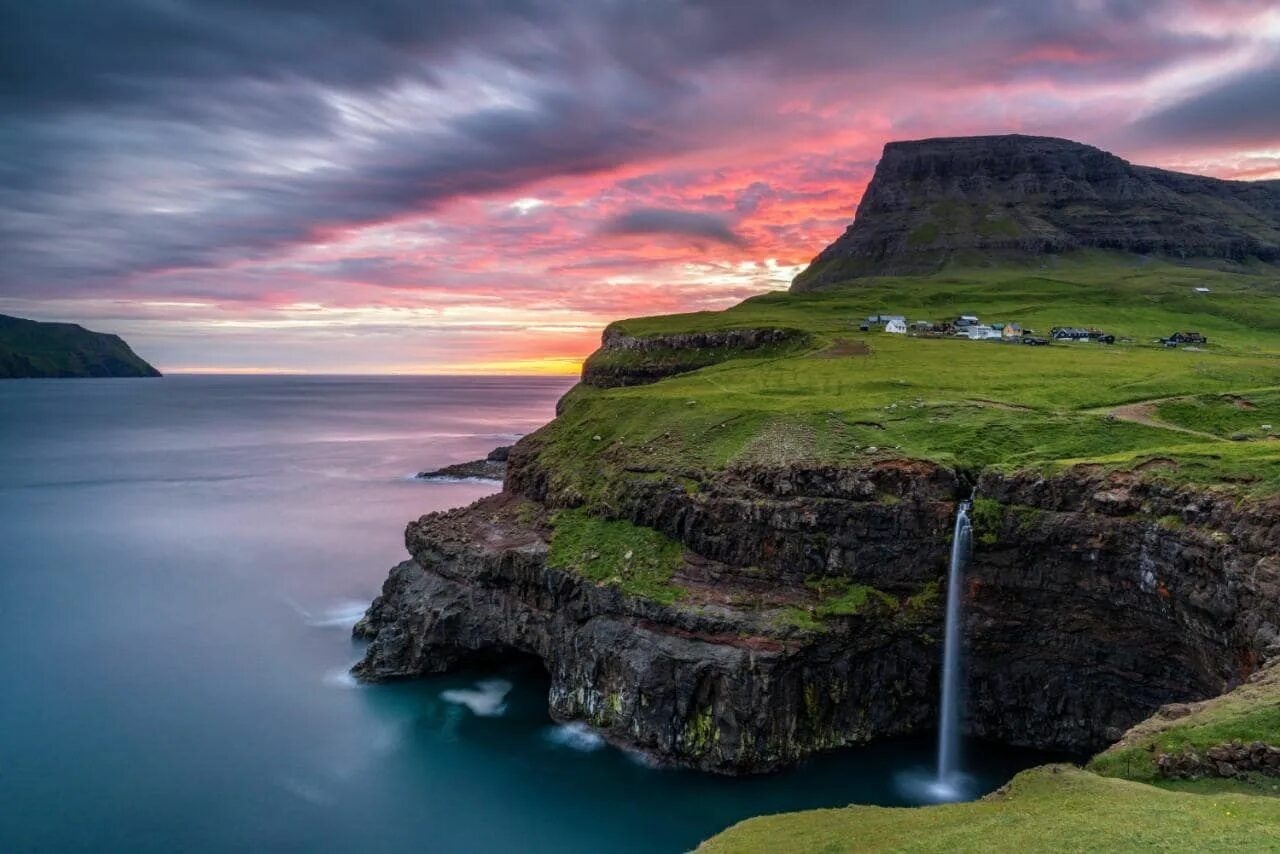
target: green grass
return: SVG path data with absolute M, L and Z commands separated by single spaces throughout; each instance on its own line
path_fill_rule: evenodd
M 1206 795 L 1169 791 L 1135 782 L 1102 777 L 1070 766 L 1046 766 L 1021 773 L 1003 790 L 978 802 L 917 808 L 889 808 L 861 806 L 759 817 L 742 822 L 704 843 L 698 850 L 705 854 L 767 852 L 988 852 L 992 851 L 1117 852 L 1220 852 L 1280 850 L 1280 800 L 1227 793 Z
M 1234 394 L 1203 395 L 1160 403 L 1156 410 L 1156 417 L 1162 421 L 1214 434 L 1226 438 L 1241 437 L 1274 441 L 1280 438 L 1280 390 L 1271 389 L 1258 392 L 1246 391 Z
M 1280 275 L 1230 273 L 1160 265 L 1136 265 L 1099 255 L 1045 270 L 986 270 L 913 277 L 867 279 L 850 286 L 813 293 L 763 295 L 726 310 L 619 321 L 622 332 L 642 336 L 755 326 L 804 330 L 811 344 L 797 352 L 751 352 L 649 385 L 604 390 L 581 387 L 570 396 L 564 414 L 539 434 L 560 486 L 607 511 L 629 468 L 648 468 L 692 478 L 739 462 L 849 461 L 890 457 L 918 458 L 975 470 L 988 467 L 1053 471 L 1085 461 L 1124 470 L 1158 457 L 1175 463 L 1151 469 L 1150 476 L 1256 494 L 1280 493 L 1280 442 L 1260 437 L 1261 425 L 1280 418 Z M 1017 321 L 1044 334 L 1053 325 L 1095 325 L 1132 342 L 1109 346 L 1086 343 L 1045 347 L 857 332 L 860 319 L 877 312 L 902 313 L 913 319 L 938 320 L 969 312 L 991 321 Z M 1114 406 L 1192 397 L 1198 410 L 1190 414 L 1171 402 L 1160 405 L 1150 424 L 1107 415 Z M 1184 327 L 1208 334 L 1211 344 L 1199 351 L 1168 350 L 1149 342 Z M 1219 401 L 1243 394 L 1258 408 L 1248 411 Z M 1248 425 L 1259 438 L 1241 442 L 1225 441 Z M 866 344 L 870 351 L 843 354 L 838 342 Z M 1203 431 L 1209 436 L 1177 431 L 1164 424 Z
M 644 350 L 622 348 L 597 350 L 584 362 L 584 371 L 592 375 L 600 385 L 625 385 L 636 384 L 635 377 L 649 371 L 655 376 L 687 372 L 710 366 L 743 355 L 742 351 L 731 347 L 710 347 L 696 348 L 657 347 Z M 751 349 L 750 354 L 755 358 L 774 358 L 807 349 L 812 344 L 808 335 L 798 330 L 788 330 L 793 333 L 788 339 Z
M 869 604 L 878 603 L 892 610 L 897 610 L 899 603 L 895 596 L 866 585 L 855 584 L 844 578 L 828 577 L 807 581 L 807 586 L 818 592 L 820 600 L 814 611 L 820 617 L 856 615 L 866 609 Z
M 616 586 L 629 595 L 650 599 L 670 604 L 678 600 L 684 591 L 671 580 L 682 558 L 682 546 L 658 532 L 623 521 L 608 520 L 589 515 L 585 510 L 561 510 L 552 517 L 553 530 L 547 560 L 549 566 L 575 572 L 592 581 Z
M 1258 681 L 1245 684 L 1226 694 L 1195 705 L 1195 712 L 1170 721 L 1157 714 L 1129 731 L 1121 741 L 1093 759 L 1088 767 L 1099 774 L 1149 782 L 1163 782 L 1155 758 L 1161 754 L 1177 754 L 1190 750 L 1201 753 L 1214 746 L 1235 742 L 1249 744 L 1258 741 L 1280 747 L 1280 666 L 1263 671 Z
M 819 595 L 817 603 L 809 607 L 792 606 L 781 610 L 778 621 L 782 624 L 809 631 L 819 632 L 827 630 L 827 621 L 833 618 L 855 616 L 877 607 L 893 612 L 899 611 L 901 604 L 896 596 L 867 585 L 856 584 L 844 577 L 821 577 L 808 580 L 805 585 Z

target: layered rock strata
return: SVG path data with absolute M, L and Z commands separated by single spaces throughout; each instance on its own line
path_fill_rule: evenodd
M 705 476 L 696 489 L 659 477 L 638 478 L 614 513 L 680 541 L 686 553 L 672 583 L 684 592 L 674 605 L 638 598 L 548 564 L 551 516 L 564 497 L 553 493 L 531 439 L 513 451 L 505 493 L 461 510 L 427 516 L 409 525 L 406 542 L 412 558 L 396 568 L 356 632 L 372 640 L 356 674 L 377 681 L 440 672 L 473 657 L 520 653 L 539 657 L 551 676 L 550 710 L 555 718 L 587 720 L 614 741 L 674 762 L 729 773 L 769 770 L 819 750 L 929 729 L 935 719 L 941 630 L 936 590 L 944 574 L 954 502 L 973 487 L 963 475 L 935 465 L 889 461 L 857 467 L 819 466 L 743 467 Z M 1226 497 L 1081 468 L 1054 478 L 984 474 L 978 484 L 977 543 L 969 571 L 965 628 L 969 734 L 1021 745 L 1084 752 L 1102 747 L 1162 704 L 1220 694 L 1280 649 L 1280 509 L 1274 502 L 1239 505 Z M 880 593 L 854 612 L 827 612 L 820 590 L 826 582 L 865 585 Z
M 812 290 L 864 276 L 930 273 L 950 262 L 979 265 L 1002 260 L 1025 260 L 1086 249 L 1103 249 L 1179 260 L 1280 262 L 1280 181 L 1230 181 L 1134 165 L 1108 152 L 1070 140 L 1018 135 L 926 139 L 888 143 L 847 231 L 819 254 L 793 284 L 792 291 Z

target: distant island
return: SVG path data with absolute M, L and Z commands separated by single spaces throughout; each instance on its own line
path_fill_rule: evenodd
M 77 324 L 40 322 L 0 314 L 0 379 L 41 378 L 159 377 L 162 373 L 134 353 L 127 343 L 117 335 L 90 331 Z

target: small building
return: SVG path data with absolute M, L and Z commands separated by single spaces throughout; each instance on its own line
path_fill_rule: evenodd
M 908 329 L 904 318 L 895 318 L 887 321 L 885 325 L 885 332 L 897 334 L 906 334 Z
M 1002 336 L 1002 332 L 988 325 L 976 324 L 967 326 L 962 330 L 970 340 L 999 340 Z
M 905 316 L 899 315 L 878 314 L 866 317 L 866 323 L 873 326 L 882 325 L 886 325 L 892 321 L 901 321 L 905 323 Z
M 1179 331 L 1174 333 L 1166 340 L 1175 344 L 1202 344 L 1207 343 L 1207 337 L 1195 331 Z
M 979 323 L 979 317 L 972 315 L 960 315 L 954 322 L 955 327 L 966 327 L 980 324 Z
M 1002 332 L 1004 338 L 1008 340 L 1015 340 L 1021 338 L 1024 331 L 1020 324 L 1014 323 L 1004 325 Z
M 1089 329 L 1074 327 L 1053 327 L 1050 332 L 1050 337 L 1054 340 L 1081 341 L 1086 341 L 1093 337 Z

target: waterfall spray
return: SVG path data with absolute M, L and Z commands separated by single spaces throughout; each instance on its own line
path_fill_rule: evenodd
M 954 781 L 959 770 L 961 637 L 961 614 L 963 577 L 971 546 L 972 530 L 969 515 L 972 501 L 963 501 L 958 505 L 951 551 L 946 604 L 944 648 L 937 757 L 937 787 L 941 790 L 954 788 Z

